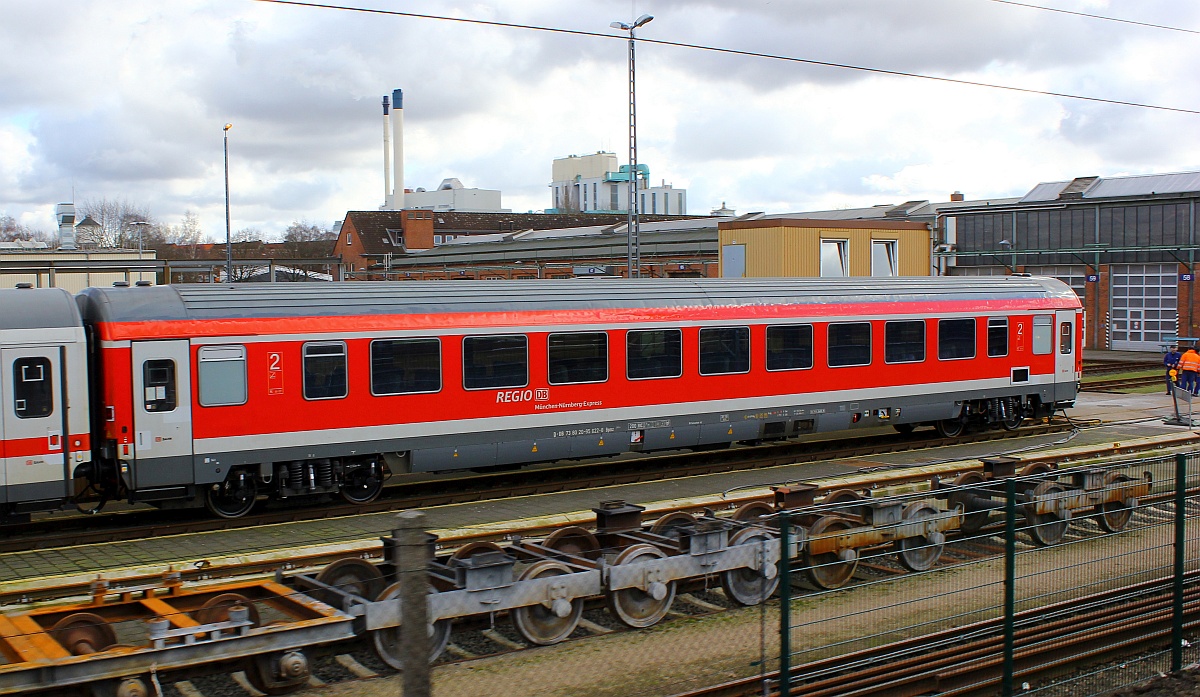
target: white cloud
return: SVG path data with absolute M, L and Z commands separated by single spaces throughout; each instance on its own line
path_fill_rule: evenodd
M 405 90 L 406 184 L 430 188 L 452 175 L 470 186 L 498 189 L 514 211 L 548 206 L 549 163 L 555 157 L 610 149 L 625 161 L 625 42 L 615 40 L 230 0 L 92 2 L 7 0 L 0 7 L 0 42 L 7 50 L 0 76 L 0 210 L 50 229 L 52 203 L 69 198 L 125 197 L 171 222 L 194 209 L 208 233 L 221 238 L 225 226 L 221 125 L 229 121 L 232 224 L 276 233 L 298 218 L 331 223 L 350 209 L 374 209 L 382 200 L 380 96 L 399 86 Z M 1198 117 L 645 44 L 638 49 L 639 153 L 655 178 L 688 187 L 692 213 L 725 203 L 741 210 L 785 211 L 944 197 L 956 189 L 974 197 L 1019 195 L 1040 181 L 1096 174 L 1181 170 L 1200 165 L 1200 148 L 1192 143 Z M 792 2 L 691 0 L 639 0 L 633 10 L 657 16 L 639 36 L 1129 100 L 1196 108 L 1198 45 L 1190 35 L 1109 23 L 979 0 L 953 2 L 876 0 Z M 623 3 L 531 1 L 522 3 L 376 0 L 375 7 L 602 32 L 631 9 Z M 1164 1 L 1061 0 L 1059 7 L 1200 28 L 1200 7 Z

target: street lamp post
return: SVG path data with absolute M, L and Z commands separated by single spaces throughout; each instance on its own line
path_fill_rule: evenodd
M 226 283 L 232 283 L 232 253 L 230 219 L 229 188 L 229 169 L 228 146 L 228 132 L 232 127 L 232 123 L 228 123 L 223 126 L 224 136 L 225 203 L 226 231 Z
M 615 21 L 610 23 L 610 27 L 628 32 L 629 112 L 628 126 L 629 130 L 629 163 L 627 233 L 627 277 L 632 278 L 640 277 L 639 218 L 637 195 L 637 166 L 635 77 L 636 73 L 635 54 L 635 30 L 651 21 L 653 16 L 645 13 L 631 23 Z
M 1011 273 L 1015 275 L 1017 272 L 1017 250 L 1009 240 L 1005 239 L 1000 241 L 999 244 L 1004 250 L 1011 250 L 1012 258 Z
M 143 258 L 143 232 L 145 227 L 151 224 L 146 221 L 135 221 L 130 223 L 131 226 L 136 226 L 138 233 L 138 257 L 139 263 Z M 142 274 L 139 268 L 138 281 L 142 280 Z

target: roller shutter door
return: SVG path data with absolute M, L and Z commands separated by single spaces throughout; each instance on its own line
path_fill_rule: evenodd
M 1177 264 L 1130 264 L 1111 266 L 1111 349 L 1116 350 L 1158 351 L 1165 336 L 1177 334 Z

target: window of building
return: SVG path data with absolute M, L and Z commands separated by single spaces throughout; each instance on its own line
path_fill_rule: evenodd
M 560 190 L 557 186 L 553 188 L 554 198 L 554 208 L 558 209 L 560 206 Z
M 1008 318 L 989 318 L 987 339 L 988 345 L 988 357 L 998 357 L 1007 356 L 1009 351 L 1009 343 L 1008 322 Z
M 974 319 L 953 319 L 949 320 L 939 320 L 939 336 L 939 360 L 950 360 L 971 358 L 975 357 L 975 346 L 976 340 L 975 333 L 976 323 Z
M 651 193 L 651 205 L 652 209 L 651 212 L 657 214 L 657 193 Z
M 644 193 L 639 195 L 639 204 L 638 211 L 646 211 L 646 197 Z
M 598 183 L 593 182 L 592 187 L 592 197 L 593 207 L 598 209 L 600 207 L 599 203 L 598 188 Z
M 613 183 L 610 187 L 610 210 L 616 211 L 620 210 L 619 201 L 619 186 Z
M 585 333 L 570 333 L 550 334 L 548 338 L 548 382 L 554 385 L 605 382 L 608 378 L 608 335 L 604 332 L 589 332 Z
M 1061 354 L 1069 354 L 1073 353 L 1073 327 L 1071 322 L 1062 322 L 1060 325 L 1060 346 L 1059 350 Z
M 663 194 L 664 212 L 663 210 L 664 215 L 670 215 L 669 196 L 668 192 Z
M 371 341 L 371 392 L 375 396 L 436 392 L 441 389 L 441 360 L 440 341 L 436 339 L 386 339 Z
M 176 366 L 174 361 L 170 359 L 154 359 L 145 361 L 143 365 L 144 411 L 149 412 L 167 412 L 174 411 L 177 407 L 176 384 Z
M 351 246 L 352 244 L 352 234 L 351 232 L 347 232 L 346 237 L 346 246 Z
M 848 277 L 848 240 L 821 240 L 821 257 L 820 276 L 825 277 Z
M 203 406 L 220 406 L 245 404 L 247 400 L 246 350 L 244 346 L 202 346 L 198 352 L 198 369 L 199 403 Z
M 700 328 L 699 333 L 699 372 L 703 375 L 745 373 L 750 371 L 750 336 L 748 327 L 722 327 L 720 328 Z
M 813 333 L 811 325 L 782 325 L 766 327 L 766 370 L 771 371 L 808 369 L 813 367 Z
M 685 214 L 684 195 L 683 193 L 678 193 L 677 198 L 678 196 L 677 214 Z
M 890 321 L 885 323 L 885 363 L 898 363 L 921 362 L 925 360 L 925 322 L 920 319 L 910 321 Z
M 13 361 L 13 383 L 14 413 L 19 419 L 49 417 L 53 411 L 53 374 L 51 360 L 45 357 L 23 357 Z
M 580 187 L 581 191 L 581 195 L 582 205 L 581 210 L 586 211 L 588 208 L 588 203 L 587 188 L 586 184 L 581 184 Z
M 344 398 L 348 393 L 346 345 L 342 342 L 323 342 L 303 345 L 303 393 L 305 398 L 310 400 Z
M 464 368 L 463 379 L 464 389 L 489 389 L 523 387 L 528 384 L 528 341 L 525 335 L 502 335 L 469 337 L 463 339 L 463 362 Z
M 1036 355 L 1044 355 L 1053 352 L 1053 326 L 1054 320 L 1052 315 L 1038 315 L 1033 318 L 1033 353 Z
M 627 378 L 634 379 L 678 377 L 682 375 L 682 332 L 677 329 L 664 329 L 662 330 L 632 330 L 627 333 Z
M 833 367 L 858 366 L 870 365 L 871 360 L 871 323 L 855 323 L 831 324 L 828 328 L 828 366 Z
M 898 275 L 897 254 L 897 242 L 893 240 L 873 240 L 871 244 L 872 255 L 871 259 L 872 267 L 871 275 L 875 277 L 890 277 Z

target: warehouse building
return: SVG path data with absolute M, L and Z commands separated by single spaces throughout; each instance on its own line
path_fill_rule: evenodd
M 1019 200 L 958 208 L 939 217 L 935 226 L 934 257 L 947 275 L 990 275 L 1026 273 L 1056 277 L 1070 284 L 1082 298 L 1085 311 L 1085 342 L 1095 348 L 1156 351 L 1176 337 L 1200 337 L 1200 301 L 1195 294 L 1197 202 L 1200 198 L 1200 171 L 1169 174 L 1113 177 L 1081 177 L 1072 180 L 1040 183 Z

